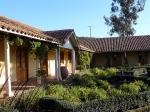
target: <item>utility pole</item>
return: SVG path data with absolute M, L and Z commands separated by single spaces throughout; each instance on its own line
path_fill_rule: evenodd
M 91 26 L 88 26 L 90 31 L 90 39 L 91 37 Z

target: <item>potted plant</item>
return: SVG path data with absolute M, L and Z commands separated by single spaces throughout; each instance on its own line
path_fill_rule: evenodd
M 42 78 L 45 74 L 45 70 L 39 69 L 36 71 L 37 80 L 37 84 L 42 84 Z

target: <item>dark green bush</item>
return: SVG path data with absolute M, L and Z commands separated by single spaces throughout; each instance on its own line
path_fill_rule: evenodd
M 78 86 L 89 87 L 96 87 L 95 76 L 91 75 L 93 74 L 89 74 L 79 75 L 77 74 L 69 78 L 69 80 L 67 84 L 70 85 Z
M 81 78 L 80 82 L 81 80 L 80 85 L 81 86 L 92 87 L 96 87 L 95 77 L 89 74 L 84 74 Z
M 148 104 L 149 102 L 150 104 L 150 93 L 148 92 L 144 92 L 146 93 L 141 93 L 133 95 L 134 94 L 126 96 L 115 97 L 104 100 L 96 100 L 86 103 L 83 104 L 76 109 L 76 112 L 120 112 L 136 108 L 144 106 Z
M 39 112 L 48 112 L 52 111 L 63 112 L 73 112 L 74 108 L 75 110 L 75 105 L 72 104 L 66 101 L 62 100 L 58 100 L 49 98 L 50 97 L 44 97 L 46 98 L 42 98 L 40 99 L 38 104 L 40 108 L 39 107 Z

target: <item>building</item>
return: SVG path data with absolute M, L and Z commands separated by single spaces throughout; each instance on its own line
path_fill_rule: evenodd
M 81 50 L 85 50 L 88 51 L 93 52 L 93 56 L 91 62 L 91 67 L 114 67 L 121 66 L 125 64 L 132 66 L 136 65 L 140 63 L 141 65 L 150 64 L 150 36 L 148 35 L 144 36 L 139 36 L 121 37 L 102 38 L 88 38 L 84 37 L 78 38 L 79 46 Z
M 8 96 L 13 96 L 12 89 L 11 91 L 12 83 L 13 82 L 23 82 L 27 81 L 31 78 L 37 77 L 36 76 L 36 72 L 39 68 L 40 67 L 39 62 L 39 60 L 37 59 L 35 54 L 29 52 L 29 48 L 24 45 L 19 46 L 15 44 L 11 45 L 10 44 L 10 40 L 17 38 L 44 43 L 44 44 L 48 44 L 48 46 L 55 46 L 55 48 L 53 49 L 49 49 L 48 54 L 45 61 L 44 62 L 43 68 L 45 69 L 46 73 L 46 77 L 51 77 L 49 78 L 54 79 L 61 80 L 61 72 L 60 70 L 62 66 L 64 66 L 68 68 L 70 74 L 74 73 L 76 68 L 75 61 L 75 50 L 78 46 L 77 47 L 77 42 L 75 34 L 73 30 L 69 30 L 49 31 L 45 32 L 36 28 L 30 26 L 14 20 L 1 16 L 0 17 L 0 82 L 1 88 L 5 83 L 6 87 Z

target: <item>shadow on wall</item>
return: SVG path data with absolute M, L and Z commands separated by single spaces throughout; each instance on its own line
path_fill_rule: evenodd
M 4 67 L 5 66 L 2 66 L 1 62 L 0 64 L 0 79 L 2 76 L 2 71 Z

